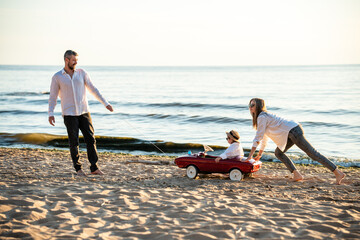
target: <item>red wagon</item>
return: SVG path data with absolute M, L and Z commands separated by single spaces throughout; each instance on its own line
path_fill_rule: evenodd
M 262 162 L 253 160 L 248 162 L 243 162 L 238 158 L 220 160 L 218 163 L 215 162 L 216 156 L 204 155 L 206 154 L 201 153 L 178 157 L 175 159 L 175 163 L 178 167 L 182 168 L 186 168 L 187 177 L 195 179 L 198 173 L 229 173 L 230 179 L 234 181 L 242 181 L 243 177 L 257 171 L 261 168 Z

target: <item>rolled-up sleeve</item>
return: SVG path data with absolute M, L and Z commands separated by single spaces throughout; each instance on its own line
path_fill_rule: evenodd
M 252 147 L 253 147 L 257 148 L 261 141 L 262 143 L 263 139 L 264 141 L 261 147 L 265 148 L 267 140 L 267 137 L 265 136 L 265 132 L 267 124 L 267 120 L 265 116 L 261 115 L 259 115 L 257 121 L 257 130 L 255 138 L 254 138 Z M 266 139 L 263 138 L 265 137 Z
M 49 116 L 54 116 L 54 110 L 57 103 L 57 100 L 60 88 L 56 78 L 54 75 L 51 82 L 50 90 L 50 94 L 48 104 L 49 102 L 49 106 L 48 111 Z
M 265 134 L 262 140 L 261 141 L 259 150 L 264 150 L 267 144 L 268 140 L 269 139 L 267 135 Z
M 85 82 L 85 84 L 90 93 L 99 101 L 105 106 L 107 106 L 110 104 L 106 100 L 101 94 L 99 90 L 95 87 L 90 78 L 89 74 L 86 71 L 85 74 L 85 78 L 84 76 Z

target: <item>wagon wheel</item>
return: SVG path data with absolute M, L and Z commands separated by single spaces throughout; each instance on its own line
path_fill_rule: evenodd
M 186 170 L 186 171 L 188 177 L 193 179 L 196 178 L 197 174 L 198 176 L 198 171 L 197 167 L 193 165 L 189 165 Z
M 243 176 L 242 172 L 238 169 L 233 169 L 231 170 L 229 175 L 231 180 L 234 181 L 241 181 L 243 177 Z

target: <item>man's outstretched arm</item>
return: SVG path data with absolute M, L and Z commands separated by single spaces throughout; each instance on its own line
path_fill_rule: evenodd
M 58 93 L 59 95 L 59 89 L 60 89 L 55 77 L 56 76 L 54 76 L 51 83 L 50 90 L 49 102 L 49 106 L 48 110 L 49 118 L 48 120 L 51 125 L 55 126 L 55 123 L 54 110 L 57 103 Z

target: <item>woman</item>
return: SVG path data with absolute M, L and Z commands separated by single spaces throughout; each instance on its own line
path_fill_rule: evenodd
M 253 141 L 253 145 L 250 154 L 246 160 L 250 160 L 252 157 L 258 145 L 260 144 L 259 154 L 256 156 L 255 161 L 260 159 L 269 138 L 273 140 L 277 146 L 275 152 L 275 156 L 284 163 L 290 172 L 293 173 L 293 181 L 300 181 L 304 178 L 296 168 L 293 163 L 284 153 L 295 144 L 311 158 L 319 162 L 335 174 L 336 180 L 336 184 L 341 184 L 342 179 L 346 176 L 333 163 L 314 149 L 304 136 L 303 130 L 300 124 L 296 122 L 287 120 L 267 112 L 264 100 L 259 98 L 254 98 L 250 100 L 249 109 L 253 119 L 253 127 L 257 130 L 256 135 Z

